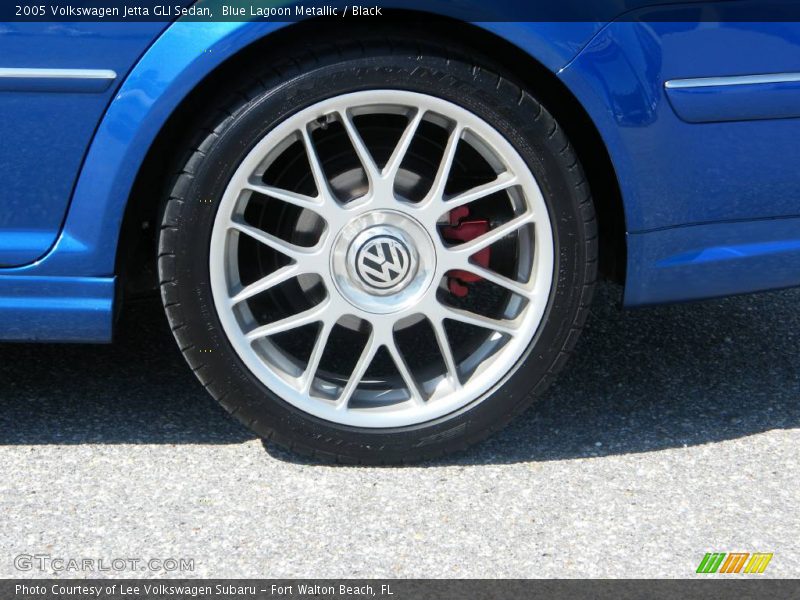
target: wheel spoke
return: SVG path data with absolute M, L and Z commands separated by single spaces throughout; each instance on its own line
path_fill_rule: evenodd
M 530 211 L 511 220 L 468 242 L 448 248 L 451 253 L 471 256 L 473 254 L 495 243 L 504 237 L 515 232 L 524 226 L 533 222 L 533 213 Z
M 237 221 L 231 221 L 229 225 L 230 228 L 244 234 L 284 255 L 285 255 L 297 262 L 300 262 L 317 252 L 317 248 L 306 248 L 293 244 L 250 225 Z
M 375 334 L 374 329 L 362 352 L 350 376 L 348 381 L 343 390 L 336 403 L 337 410 L 346 410 L 351 398 L 366 372 L 380 347 Z
M 263 184 L 251 183 L 247 183 L 245 189 L 276 199 L 301 208 L 316 211 L 320 209 L 323 203 L 321 196 L 315 197 L 308 196 L 287 190 Z
M 337 320 L 326 319 L 322 321 L 320 329 L 309 359 L 308 364 L 302 378 L 302 392 L 307 393 L 309 392 L 328 342 L 332 330 Z
M 298 276 L 301 272 L 296 264 L 291 264 L 277 270 L 270 274 L 247 286 L 233 296 L 230 301 L 231 305 L 235 305 L 243 301 L 251 298 L 273 287 Z
M 435 334 L 436 340 L 447 371 L 448 377 L 456 389 L 461 389 L 461 383 L 454 355 L 445 330 L 443 319 L 431 319 L 430 322 Z
M 456 124 L 450 133 L 433 183 L 427 196 L 427 200 L 443 199 L 446 186 L 448 181 L 459 142 L 463 134 L 464 129 L 460 124 Z
M 490 318 L 479 314 L 452 307 L 442 305 L 443 309 L 442 317 L 448 319 L 474 326 L 499 332 L 508 335 L 515 335 L 518 330 L 515 322 L 511 321 Z
M 529 297 L 532 291 L 530 284 L 526 283 L 520 283 L 514 280 L 499 274 L 494 271 L 480 266 L 466 260 L 459 269 L 472 273 L 513 293 L 525 297 Z
M 301 135 L 306 151 L 307 158 L 317 190 L 318 195 L 322 197 L 327 197 L 332 199 L 333 195 L 327 178 L 322 167 L 322 163 L 306 126 L 301 129 Z
M 412 402 L 419 404 L 424 404 L 425 398 L 423 391 L 418 384 L 395 341 L 393 339 L 392 342 L 385 344 L 409 392 Z
M 445 204 L 448 210 L 471 203 L 477 200 L 507 189 L 514 186 L 517 182 L 517 177 L 507 171 L 497 176 L 495 180 L 476 187 L 450 198 L 445 198 Z
M 382 176 L 370 152 L 366 146 L 351 117 L 345 110 L 339 113 L 343 125 L 346 131 L 352 145 L 365 171 L 370 182 L 370 187 L 374 186 L 376 180 Z
M 416 114 L 412 117 L 401 136 L 399 141 L 392 154 L 384 167 L 382 174 L 383 177 L 393 182 L 407 152 L 422 120 L 424 115 L 424 111 L 418 109 Z
M 322 320 L 327 309 L 330 303 L 328 300 L 323 302 L 309 309 L 265 325 L 260 326 L 249 332 L 246 336 L 250 342 L 267 337 L 302 327 Z

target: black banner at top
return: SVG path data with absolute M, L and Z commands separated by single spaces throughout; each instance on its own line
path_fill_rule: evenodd
M 569 22 L 579 21 L 606 22 L 614 20 L 690 22 L 705 21 L 738 21 L 785 22 L 800 21 L 800 0 L 644 0 L 362 0 L 358 2 L 331 0 L 290 1 L 284 0 L 3 0 L 0 4 L 0 22 L 130 22 L 143 21 L 170 22 L 180 19 L 199 22 L 296 21 L 313 18 L 334 19 L 374 19 L 415 20 L 435 18 L 450 18 L 474 22 L 526 22 Z

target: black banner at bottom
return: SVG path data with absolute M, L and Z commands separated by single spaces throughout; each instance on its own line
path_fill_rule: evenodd
M 660 600 L 685 599 L 792 599 L 800 597 L 800 580 L 734 579 L 665 580 L 420 580 L 232 580 L 211 579 L 176 580 L 120 580 L 104 579 L 0 580 L 0 599 L 7 600 L 293 600 L 503 600 L 611 599 L 615 600 L 634 599 Z

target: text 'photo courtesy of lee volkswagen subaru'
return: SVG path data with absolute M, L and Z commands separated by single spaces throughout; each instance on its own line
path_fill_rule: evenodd
M 726 20 L 724 2 L 701 5 L 723 18 L 713 23 L 689 22 L 679 6 L 661 3 L 654 18 L 605 22 L 467 23 L 427 18 L 375 21 L 370 27 L 301 19 L 291 22 L 136 22 L 70 23 L 78 37 L 36 22 L 10 23 L 0 30 L 0 175 L 0 340 L 107 342 L 126 299 L 160 291 L 169 325 L 190 367 L 211 395 L 235 417 L 263 438 L 317 459 L 362 463 L 410 462 L 463 449 L 495 432 L 535 401 L 565 365 L 584 324 L 598 276 L 624 284 L 625 307 L 711 297 L 800 285 L 800 182 L 796 141 L 800 136 L 800 25 Z

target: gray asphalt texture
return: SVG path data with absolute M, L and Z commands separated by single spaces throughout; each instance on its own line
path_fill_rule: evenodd
M 53 572 L 15 570 L 14 557 L 22 553 L 68 558 L 194 558 L 195 571 L 171 572 L 172 577 L 690 577 L 706 551 L 774 552 L 764 577 L 800 577 L 800 310 L 800 290 L 620 312 L 620 289 L 606 284 L 599 289 L 586 330 L 566 371 L 534 408 L 499 435 L 465 453 L 432 463 L 402 468 L 359 468 L 316 465 L 264 444 L 233 421 L 206 396 L 177 351 L 157 302 L 127 305 L 114 346 L 0 345 L 0 577 L 42 577 Z M 164 572 L 122 572 L 128 577 L 160 577 Z M 113 576 L 117 573 L 66 573 L 62 576 Z

